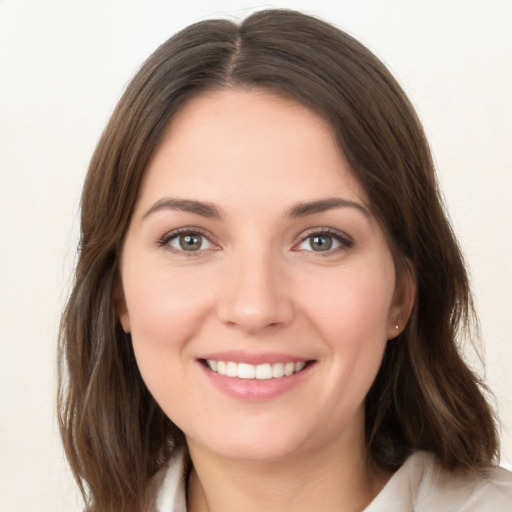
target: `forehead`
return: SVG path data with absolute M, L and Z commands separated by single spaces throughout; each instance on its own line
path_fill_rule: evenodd
M 266 196 L 284 200 L 288 194 L 291 200 L 293 195 L 330 196 L 337 193 L 364 201 L 365 196 L 340 150 L 330 125 L 325 119 L 298 102 L 280 97 L 264 90 L 251 90 L 226 89 L 203 94 L 187 101 L 173 117 L 146 170 L 141 197 L 162 194 L 179 195 L 192 193 L 202 195 L 201 199 L 213 201 L 234 193 L 256 195 L 259 191 Z M 269 183 L 276 186 L 269 190 Z

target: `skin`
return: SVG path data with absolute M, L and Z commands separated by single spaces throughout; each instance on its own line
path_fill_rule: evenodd
M 389 475 L 372 471 L 365 465 L 364 422 L 364 399 L 378 371 L 386 344 L 406 322 L 413 302 L 413 288 L 406 278 L 397 278 L 393 258 L 382 227 L 371 214 L 364 193 L 338 149 L 328 123 L 302 105 L 261 91 L 229 89 L 206 94 L 189 101 L 174 117 L 145 174 L 139 198 L 124 243 L 121 266 L 121 283 L 117 295 L 118 313 L 124 330 L 131 333 L 138 365 L 147 386 L 164 411 L 185 433 L 193 465 L 188 488 L 188 507 L 192 511 L 271 510 L 362 510 L 379 491 Z M 272 398 L 253 400 L 230 396 L 213 385 L 206 369 L 198 359 L 205 354 L 230 350 L 253 354 L 284 353 L 313 362 L 294 386 Z M 297 204 L 328 199 L 348 201 L 349 205 L 339 205 L 297 215 Z M 198 237 L 198 250 L 184 251 L 175 230 L 184 228 Z M 312 235 L 320 232 L 333 248 L 320 252 Z M 218 215 L 208 216 L 194 203 L 184 203 L 183 199 L 214 207 Z

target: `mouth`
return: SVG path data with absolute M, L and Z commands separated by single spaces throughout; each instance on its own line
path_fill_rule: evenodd
M 306 360 L 294 362 L 287 362 L 265 363 L 258 364 L 240 363 L 233 361 L 227 361 L 212 359 L 202 359 L 201 363 L 212 372 L 225 377 L 237 379 L 250 380 L 271 380 L 280 379 L 284 377 L 289 377 L 302 371 L 307 367 L 315 363 L 313 360 Z

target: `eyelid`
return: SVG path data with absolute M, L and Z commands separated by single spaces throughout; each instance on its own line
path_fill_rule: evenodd
M 307 230 L 299 235 L 298 240 L 293 246 L 292 250 L 299 251 L 298 246 L 309 238 L 314 235 L 328 235 L 337 240 L 340 244 L 340 246 L 334 249 L 325 251 L 307 251 L 310 252 L 315 252 L 320 255 L 327 255 L 332 254 L 340 250 L 345 250 L 352 247 L 354 244 L 354 240 L 344 232 L 330 227 L 315 227 Z
M 167 232 L 157 240 L 157 245 L 165 248 L 173 252 L 182 253 L 191 256 L 197 255 L 203 253 L 208 250 L 220 250 L 220 245 L 212 234 L 204 229 L 196 226 L 183 226 Z M 320 255 L 325 255 L 332 254 L 340 250 L 348 249 L 354 245 L 353 239 L 348 235 L 342 231 L 329 227 L 313 227 L 303 232 L 298 236 L 298 240 L 293 245 L 292 250 L 299 251 L 298 246 L 310 237 L 314 235 L 327 235 L 332 237 L 340 243 L 339 247 L 324 252 L 320 251 L 309 251 L 316 252 Z M 174 248 L 169 245 L 169 241 L 183 234 L 197 234 L 206 238 L 213 248 L 203 249 L 196 251 L 187 251 Z
M 157 240 L 157 245 L 165 248 L 170 251 L 191 256 L 197 255 L 208 250 L 216 250 L 221 249 L 212 234 L 202 228 L 194 226 L 185 226 L 183 227 L 177 228 L 167 232 Z M 169 242 L 173 239 L 184 234 L 197 234 L 202 236 L 207 239 L 210 244 L 214 246 L 213 248 L 199 250 L 197 251 L 186 251 L 177 249 L 169 245 Z

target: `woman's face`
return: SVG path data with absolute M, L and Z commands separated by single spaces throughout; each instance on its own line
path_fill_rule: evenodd
M 396 335 L 396 326 L 403 318 L 405 292 L 397 288 L 394 261 L 382 229 L 369 210 L 365 195 L 339 151 L 328 124 L 302 105 L 259 91 L 222 90 L 190 100 L 173 119 L 146 172 L 139 197 L 124 244 L 121 267 L 122 287 L 117 294 L 118 311 L 124 330 L 131 333 L 136 359 L 145 383 L 165 413 L 185 433 L 188 443 L 224 457 L 249 460 L 274 460 L 313 450 L 360 446 L 364 428 L 364 399 L 378 371 L 387 340 Z

